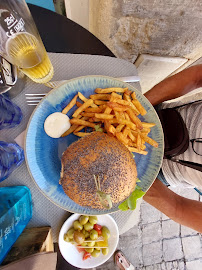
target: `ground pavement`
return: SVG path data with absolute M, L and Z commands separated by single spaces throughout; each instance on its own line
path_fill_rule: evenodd
M 119 244 L 118 246 L 132 263 L 135 267 L 136 270 L 202 270 L 202 251 L 201 247 L 202 239 L 201 235 L 195 231 L 186 227 L 179 225 L 145 202 L 143 202 L 141 206 L 141 216 L 139 224 L 135 226 L 127 232 L 120 236 Z M 193 189 L 184 189 L 172 188 L 173 191 L 187 198 L 202 201 L 202 197 Z M 111 270 L 116 269 L 112 257 L 108 261 L 101 266 L 97 267 L 96 270 Z

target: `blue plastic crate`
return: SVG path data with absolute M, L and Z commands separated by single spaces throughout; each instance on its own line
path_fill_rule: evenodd
M 17 186 L 13 187 L 1 187 L 0 190 L 0 265 L 3 260 L 26 226 L 30 220 L 32 216 L 32 208 L 31 195 L 30 191 L 27 187 L 23 186 Z

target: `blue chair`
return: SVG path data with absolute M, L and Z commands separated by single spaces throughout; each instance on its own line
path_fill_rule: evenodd
M 55 8 L 53 2 L 53 0 L 26 0 L 26 3 L 34 4 L 34 5 L 42 7 L 50 10 L 55 12 Z

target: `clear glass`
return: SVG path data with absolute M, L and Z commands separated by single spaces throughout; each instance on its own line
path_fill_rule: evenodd
M 22 148 L 17 144 L 13 143 L 9 143 L 2 141 L 0 141 L 0 182 L 6 179 L 17 167 L 21 165 L 24 160 L 24 152 Z
M 0 130 L 5 129 L 11 128 L 16 126 L 21 122 L 22 118 L 22 112 L 20 108 L 8 98 L 2 95 L 0 95 Z
M 34 81 L 38 83 L 45 83 L 51 80 L 53 73 L 53 67 L 40 37 L 33 19 L 26 3 L 24 0 L 10 0 L 8 1 L 1 1 L 0 6 L 0 52 L 2 55 L 4 57 L 13 64 L 19 67 L 21 71 Z
M 16 186 L 14 187 L 1 187 L 0 190 L 0 248 L 0 264 L 1 264 L 6 255 L 9 251 L 28 223 L 32 216 L 32 206 L 31 195 L 30 191 L 27 187 L 23 186 Z

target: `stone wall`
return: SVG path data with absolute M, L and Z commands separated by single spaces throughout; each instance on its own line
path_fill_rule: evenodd
M 138 55 L 143 53 L 162 56 L 173 56 L 184 57 L 191 59 L 197 55 L 201 56 L 202 48 L 202 0 L 112 0 L 90 0 L 90 30 L 112 50 L 116 56 L 134 62 Z

